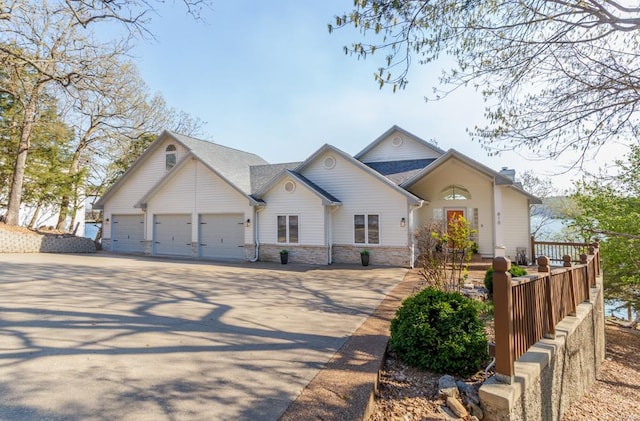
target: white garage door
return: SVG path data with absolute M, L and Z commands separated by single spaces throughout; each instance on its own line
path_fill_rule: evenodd
M 154 215 L 154 254 L 168 255 L 191 256 L 191 214 L 169 214 L 167 215 Z
M 111 240 L 111 250 L 118 252 L 133 252 L 140 253 L 144 252 L 144 214 L 137 215 L 112 215 Z
M 205 258 L 226 259 L 244 259 L 244 231 L 245 223 L 243 214 L 201 214 L 199 220 L 200 256 Z

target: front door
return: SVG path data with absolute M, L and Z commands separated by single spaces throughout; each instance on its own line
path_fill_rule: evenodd
M 464 218 L 465 214 L 463 209 L 446 209 L 447 232 L 452 231 L 452 225 L 458 223 L 459 218 Z M 453 248 L 454 246 L 453 242 L 450 240 L 447 247 Z

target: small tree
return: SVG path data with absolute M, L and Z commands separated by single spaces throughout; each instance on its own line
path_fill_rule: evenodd
M 459 291 L 463 280 L 465 279 L 468 271 L 468 266 L 474 246 L 471 236 L 475 231 L 471 229 L 468 221 L 463 216 L 458 216 L 448 222 L 446 231 L 442 224 L 433 222 L 418 229 L 415 234 L 418 251 L 418 256 L 417 260 L 421 275 L 425 280 L 428 286 L 447 291 L 455 290 Z
M 446 243 L 442 239 L 444 235 L 442 224 L 434 222 L 418 228 L 414 235 L 418 252 L 417 260 L 417 264 L 419 271 L 427 286 L 442 290 L 444 289 L 443 283 L 445 278 L 446 264 Z

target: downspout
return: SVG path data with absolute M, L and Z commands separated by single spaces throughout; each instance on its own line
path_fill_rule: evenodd
M 328 252 L 328 264 L 331 265 L 332 263 L 332 246 L 333 242 L 332 235 L 332 215 L 334 208 L 332 207 L 327 207 L 327 215 L 328 219 L 327 224 L 327 230 Z
M 339 205 L 334 204 L 330 204 L 327 208 L 327 216 L 326 233 L 328 245 L 328 264 L 330 265 L 333 263 L 332 258 L 333 234 L 332 215 L 337 209 Z
M 415 239 L 413 233 L 415 230 L 415 223 L 414 212 L 423 206 L 424 202 L 422 199 L 418 204 L 414 205 L 410 205 L 410 209 L 408 217 L 410 222 L 408 224 L 409 228 L 409 232 L 408 232 L 410 244 L 410 265 L 411 269 L 415 269 Z
M 254 257 L 249 261 L 253 263 L 258 262 L 259 256 L 259 248 L 260 244 L 259 239 L 259 212 L 263 208 L 259 206 L 255 206 L 253 216 L 254 214 L 254 222 L 253 226 L 254 230 Z

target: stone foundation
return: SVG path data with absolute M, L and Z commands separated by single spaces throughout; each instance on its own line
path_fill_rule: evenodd
M 280 262 L 280 251 L 286 248 L 289 252 L 288 263 L 292 263 L 322 265 L 328 265 L 328 246 L 305 246 L 285 245 L 261 244 L 259 250 L 259 260 L 266 262 Z
M 360 251 L 366 248 L 370 253 L 370 265 L 394 266 L 401 267 L 410 267 L 410 247 L 370 247 L 347 245 L 335 245 L 332 247 L 333 255 L 333 262 L 340 263 L 361 264 Z
M 595 381 L 597 371 L 605 356 L 604 321 L 604 308 L 601 277 L 597 287 L 590 290 L 590 301 L 579 305 L 575 316 L 568 316 L 556 326 L 556 338 L 540 340 L 515 362 L 515 376 L 511 384 L 499 383 L 493 375 L 480 389 L 479 394 L 486 419 L 502 421 L 510 420 L 561 420 L 563 414 L 572 402 L 580 398 Z
M 245 243 L 244 248 L 244 252 L 245 260 L 249 261 L 254 259 L 255 257 L 255 244 L 251 243 Z
M 7 231 L 3 230 L 0 234 L 0 253 L 95 253 L 96 249 L 93 240 L 87 238 L 70 236 L 54 235 L 46 235 L 34 233 L 27 233 Z

